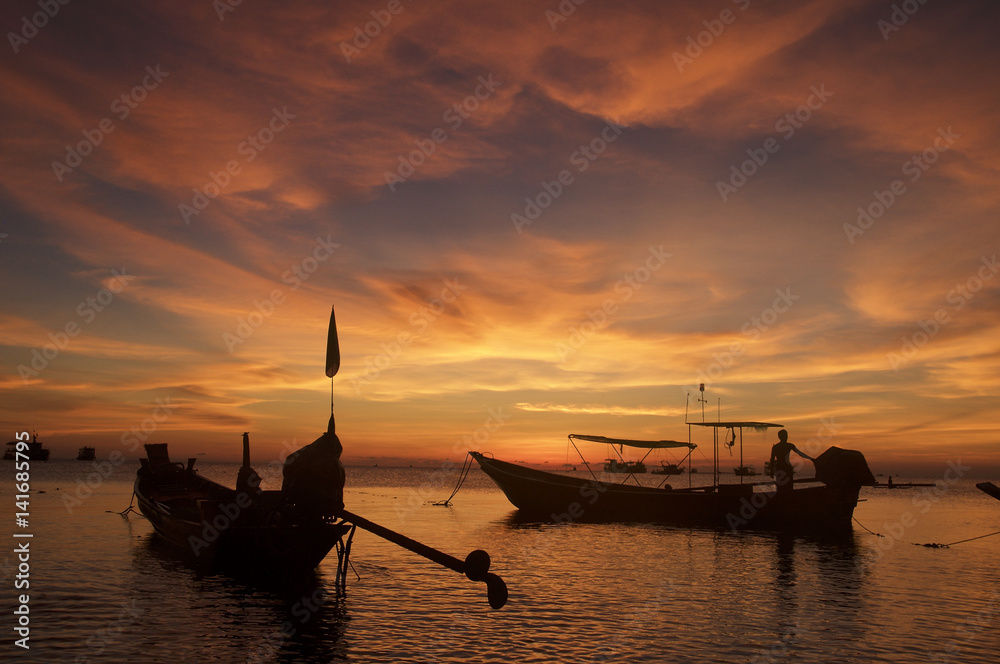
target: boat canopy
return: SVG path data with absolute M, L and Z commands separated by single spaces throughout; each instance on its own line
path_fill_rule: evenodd
M 603 436 L 598 436 L 570 434 L 568 438 L 593 442 L 650 449 L 680 448 L 683 447 L 690 449 L 694 449 L 698 446 L 691 443 L 665 440 L 655 441 L 646 441 L 625 439 L 611 438 Z
M 779 428 L 785 426 L 781 424 L 749 421 L 727 421 L 725 422 L 687 422 L 687 424 L 694 426 L 724 428 L 750 428 L 758 431 L 762 431 L 768 428 Z

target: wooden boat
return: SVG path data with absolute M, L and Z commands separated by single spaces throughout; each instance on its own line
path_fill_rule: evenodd
M 50 450 L 43 447 L 41 443 L 37 441 L 37 434 L 33 434 L 32 441 L 27 443 L 27 451 L 20 452 L 22 460 L 26 454 L 29 461 L 49 461 Z M 3 454 L 3 460 L 16 460 L 16 447 L 19 441 L 12 441 L 7 443 L 9 447 Z
M 96 456 L 96 449 L 93 447 L 87 446 L 79 448 L 78 453 L 77 460 L 86 461 L 95 460 Z
M 195 458 L 188 458 L 187 465 L 171 462 L 166 444 L 148 444 L 135 479 L 134 494 L 142 514 L 152 523 L 156 535 L 184 554 L 202 569 L 224 569 L 267 581 L 291 579 L 310 574 L 334 547 L 338 548 L 337 588 L 344 591 L 354 529 L 359 527 L 478 582 L 485 583 L 490 607 L 500 609 L 508 599 L 508 588 L 501 577 L 490 571 L 491 559 L 486 551 L 475 549 L 463 561 L 344 509 L 345 471 L 340 460 L 342 445 L 336 434 L 331 397 L 331 414 L 326 432 L 310 444 L 289 455 L 284 463 L 282 491 L 259 490 L 260 479 L 250 466 L 249 433 L 243 433 L 243 459 L 234 490 L 201 476 L 194 471 Z M 332 379 L 340 368 L 340 354 L 334 310 L 331 310 L 327 341 L 326 376 Z
M 240 492 L 200 476 L 194 469 L 195 458 L 188 459 L 187 465 L 171 462 L 166 444 L 146 444 L 146 454 L 136 475 L 134 490 L 140 511 L 149 520 L 158 536 L 191 559 L 201 569 L 224 569 L 241 573 L 286 577 L 300 576 L 311 572 L 351 528 L 350 524 L 319 516 L 304 518 L 290 510 L 280 491 L 264 491 L 246 488 Z
M 759 474 L 752 466 L 746 465 L 742 465 L 734 468 L 734 475 L 743 477 L 756 476 Z
M 715 482 L 710 486 L 675 488 L 665 484 L 657 487 L 613 483 L 540 471 L 496 459 L 478 452 L 469 452 L 483 470 L 525 516 L 560 522 L 591 521 L 601 522 L 610 521 L 651 522 L 739 529 L 818 530 L 828 532 L 849 532 L 861 486 L 874 484 L 875 480 L 860 452 L 831 447 L 816 459 L 817 477 L 794 482 L 800 485 L 778 493 L 773 483 L 745 483 L 725 484 L 719 482 L 718 461 L 719 430 L 725 428 L 737 431 L 742 446 L 742 428 L 765 429 L 782 425 L 757 422 L 719 422 L 715 423 L 689 423 L 689 439 L 691 426 L 713 427 L 715 447 Z M 616 444 L 653 449 L 686 446 L 691 450 L 695 444 L 672 441 L 642 441 L 573 435 L 570 439 L 599 440 Z

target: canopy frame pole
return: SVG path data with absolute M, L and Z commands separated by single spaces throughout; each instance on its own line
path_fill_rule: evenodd
M 571 444 L 592 477 L 595 481 L 599 481 L 586 459 L 579 450 L 575 444 L 575 443 L 571 434 L 568 439 Z

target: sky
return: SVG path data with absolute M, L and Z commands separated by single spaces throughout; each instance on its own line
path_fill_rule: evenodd
M 500 458 L 561 465 L 570 433 L 687 441 L 685 418 L 760 420 L 785 425 L 792 441 L 815 452 L 831 445 L 861 450 L 877 471 L 941 476 L 958 463 L 969 476 L 1000 477 L 1000 6 L 992 2 L 10 2 L 4 3 L 0 180 L 0 426 L 8 440 L 34 430 L 56 458 L 86 444 L 139 457 L 141 442 L 167 442 L 176 458 L 239 459 L 243 432 L 263 464 L 325 431 L 332 397 L 324 369 L 326 325 L 335 306 L 342 360 L 332 396 L 346 463 L 460 463 L 467 449 Z M 776 436 L 754 436 L 746 460 L 762 464 Z M 707 462 L 712 442 L 702 432 L 694 462 Z

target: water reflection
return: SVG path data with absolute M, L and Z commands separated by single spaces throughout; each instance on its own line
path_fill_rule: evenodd
M 142 633 L 130 640 L 135 655 L 168 648 L 176 656 L 189 656 L 191 661 L 210 659 L 249 662 L 277 662 L 331 661 L 346 658 L 345 636 L 349 619 L 346 599 L 338 594 L 334 580 L 320 573 L 293 582 L 275 577 L 238 578 L 223 574 L 202 574 L 185 563 L 171 547 L 151 533 L 137 540 L 133 549 L 131 573 L 124 582 L 126 596 L 132 597 L 143 622 Z

